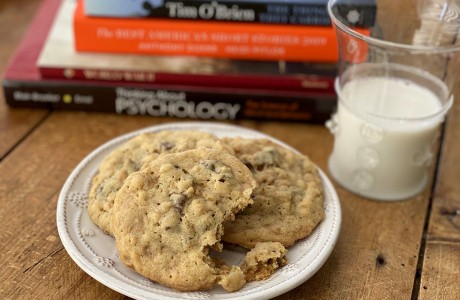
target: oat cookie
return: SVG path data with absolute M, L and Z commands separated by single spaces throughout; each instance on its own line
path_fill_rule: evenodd
M 262 242 L 256 244 L 256 246 L 247 253 L 241 268 L 245 276 L 246 282 L 264 280 L 268 278 L 278 269 L 286 265 L 287 263 L 287 257 L 286 259 L 287 250 L 280 242 Z
M 95 177 L 93 178 L 89 194 L 88 213 L 93 222 L 108 234 L 112 235 L 110 224 L 110 216 L 113 203 L 116 192 L 120 189 L 124 181 L 129 174 L 140 169 L 144 163 L 155 159 L 162 153 L 175 153 L 196 148 L 201 148 L 210 147 L 225 152 L 232 152 L 229 148 L 225 146 L 213 135 L 207 133 L 196 131 L 163 131 L 154 133 L 143 133 L 131 139 L 114 150 L 103 160 Z
M 208 149 L 197 149 L 174 154 L 163 155 L 144 166 L 140 171 L 131 173 L 125 181 L 122 187 L 116 195 L 112 217 L 112 227 L 120 259 L 127 265 L 146 277 L 163 285 L 182 291 L 208 290 L 218 283 L 229 291 L 237 290 L 245 283 L 244 274 L 238 266 L 228 266 L 221 261 L 211 258 L 209 252 L 211 248 L 219 251 L 223 248 L 220 239 L 223 233 L 223 221 L 234 219 L 234 214 L 242 209 L 251 202 L 251 194 L 256 184 L 251 172 L 235 156 Z
M 223 140 L 234 149 L 236 155 L 252 172 L 258 184 L 252 195 L 254 203 L 246 208 L 236 216 L 235 220 L 225 224 L 225 230 L 224 241 L 240 245 L 247 248 L 253 248 L 257 242 L 280 242 L 286 247 L 309 235 L 317 225 L 324 217 L 322 184 L 316 167 L 306 156 L 300 155 L 266 139 L 257 139 L 227 138 Z

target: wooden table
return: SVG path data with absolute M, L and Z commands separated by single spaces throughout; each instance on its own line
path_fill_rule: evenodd
M 6 106 L 2 95 L 0 101 L 0 299 L 36 298 L 41 299 L 121 299 L 125 297 L 102 285 L 82 271 L 71 259 L 61 244 L 56 227 L 56 208 L 58 196 L 64 182 L 77 163 L 96 147 L 118 135 L 147 126 L 178 120 L 161 118 L 120 116 L 94 113 L 19 109 L 11 109 Z M 366 200 L 350 193 L 336 185 L 342 206 L 343 222 L 339 240 L 327 262 L 310 280 L 278 299 L 457 299 L 460 294 L 460 104 L 456 103 L 450 113 L 446 126 L 433 186 L 423 194 L 406 201 L 389 203 Z M 332 146 L 332 137 L 324 126 L 295 123 L 241 121 L 236 124 L 261 131 L 283 140 L 308 156 L 327 172 L 326 161 Z M 3 0 L 0 4 L 0 69 L 2 73 L 38 5 L 40 0 Z

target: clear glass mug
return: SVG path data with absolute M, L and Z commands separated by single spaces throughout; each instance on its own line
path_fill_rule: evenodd
M 382 200 L 399 200 L 409 198 L 423 191 L 430 177 L 429 171 L 435 157 L 435 147 L 445 117 L 453 103 L 453 92 L 460 76 L 460 0 L 422 0 L 404 1 L 405 8 L 399 7 L 404 13 L 387 8 L 388 1 L 354 0 L 329 0 L 328 10 L 337 35 L 339 50 L 339 70 L 335 85 L 338 98 L 338 109 L 327 124 L 334 137 L 334 145 L 329 160 L 329 170 L 336 181 L 348 190 L 368 198 Z M 375 24 L 356 26 L 357 21 L 362 20 L 360 13 L 377 13 L 373 18 L 364 17 L 375 20 Z M 371 10 L 373 4 L 377 10 Z M 368 8 L 365 3 L 372 4 Z

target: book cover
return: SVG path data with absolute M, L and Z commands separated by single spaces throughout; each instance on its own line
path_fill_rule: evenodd
M 217 88 L 149 84 L 145 83 L 115 83 L 96 81 L 92 82 L 75 80 L 49 80 L 41 78 L 36 63 L 47 33 L 40 24 L 46 21 L 50 23 L 61 0 L 45 0 L 39 10 L 8 66 L 2 82 L 4 95 L 8 105 L 14 107 L 43 108 L 88 111 L 95 111 L 119 114 L 161 116 L 167 116 L 181 118 L 226 120 L 244 119 L 313 122 L 324 122 L 335 108 L 337 98 L 319 94 L 251 89 Z
M 8 63 L 2 76 L 8 76 L 12 78 L 20 78 L 24 80 L 40 80 L 40 74 L 35 63 L 37 61 L 50 27 L 59 8 L 61 0 L 43 0 L 36 12 L 18 46 Z
M 167 117 L 208 120 L 236 120 L 240 119 L 259 120 L 271 120 L 295 122 L 323 123 L 329 118 L 336 105 L 336 99 L 327 96 L 292 93 L 270 93 L 265 91 L 249 90 L 240 90 L 220 88 L 209 88 L 203 89 L 188 87 L 162 86 L 137 84 L 118 85 L 103 83 L 97 84 L 93 83 L 46 80 L 38 81 L 5 78 L 3 82 L 3 89 L 7 103 L 12 107 L 35 108 L 46 108 L 60 110 L 92 111 L 131 115 L 145 115 L 155 117 Z
M 200 86 L 210 86 L 296 90 L 309 90 L 333 94 L 333 81 L 336 75 L 336 63 L 310 63 L 275 61 L 255 61 L 186 56 L 164 56 L 152 55 L 85 53 L 75 51 L 71 20 L 76 5 L 74 0 L 63 0 L 38 60 L 38 67 L 43 78 L 58 79 L 66 79 L 95 80 L 119 82 L 141 82 L 163 84 L 176 84 Z
M 337 62 L 338 56 L 336 35 L 332 26 L 315 26 L 250 24 L 229 22 L 192 21 L 157 19 L 152 19 L 88 17 L 84 14 L 83 2 L 79 0 L 74 17 L 74 26 L 75 46 L 77 51 L 115 53 L 151 54 L 160 55 L 184 55 L 226 58 L 234 59 L 315 62 Z M 365 35 L 369 29 L 360 29 Z
M 196 0 L 133 0 L 129 1 L 123 0 L 85 0 L 85 14 L 92 16 L 117 17 L 124 18 L 160 18 L 215 21 L 248 22 L 271 24 L 314 25 L 327 26 L 331 24 L 327 9 L 328 0 L 216 0 L 212 1 Z M 376 9 L 375 0 L 355 0 L 344 3 L 341 7 L 342 10 L 354 11 L 360 15 L 351 23 L 355 26 L 369 27 L 373 25 L 375 21 Z

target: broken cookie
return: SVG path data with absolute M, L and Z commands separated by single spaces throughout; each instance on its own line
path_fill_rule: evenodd
M 244 274 L 238 266 L 228 266 L 209 255 L 210 249 L 222 250 L 220 240 L 223 233 L 223 222 L 232 220 L 235 214 L 252 202 L 251 194 L 256 185 L 254 178 L 246 166 L 239 160 L 231 155 L 203 148 L 174 154 L 163 155 L 147 164 L 140 170 L 129 175 L 115 197 L 111 225 L 121 261 L 144 276 L 161 284 L 180 291 L 210 290 L 217 283 L 230 292 L 240 289 L 245 283 Z

